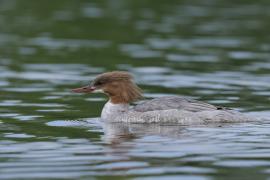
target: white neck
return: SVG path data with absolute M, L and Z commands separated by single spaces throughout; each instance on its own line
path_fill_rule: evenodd
M 117 116 L 121 115 L 127 112 L 128 112 L 129 108 L 129 104 L 115 104 L 110 101 L 108 101 L 103 108 L 101 115 L 101 118 L 104 120 L 108 120 L 112 119 L 117 118 Z

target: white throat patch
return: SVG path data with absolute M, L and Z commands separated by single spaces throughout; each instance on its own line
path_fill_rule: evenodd
M 91 92 L 93 93 L 104 93 L 103 89 L 97 89 L 93 91 Z

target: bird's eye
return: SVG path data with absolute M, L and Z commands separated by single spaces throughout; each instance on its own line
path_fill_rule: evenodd
M 101 86 L 103 83 L 104 82 L 98 81 L 93 84 L 96 86 Z

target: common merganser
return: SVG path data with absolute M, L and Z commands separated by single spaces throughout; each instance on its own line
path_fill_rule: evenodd
M 203 124 L 211 122 L 221 123 L 226 122 L 239 122 L 252 121 L 254 119 L 236 111 L 223 107 L 216 106 L 206 103 L 181 96 L 167 96 L 144 101 L 134 106 L 130 106 L 131 103 L 142 98 L 142 90 L 134 83 L 132 75 L 127 72 L 121 71 L 114 71 L 101 74 L 94 79 L 90 85 L 72 90 L 73 92 L 80 93 L 104 93 L 109 97 L 109 101 L 105 105 L 101 114 L 101 119 L 106 122 L 118 122 L 141 123 L 155 123 L 168 124 L 175 123 L 184 125 L 193 124 Z

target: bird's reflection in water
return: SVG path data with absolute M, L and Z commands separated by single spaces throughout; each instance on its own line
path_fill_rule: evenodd
M 172 140 L 179 140 L 187 138 L 190 138 L 194 132 L 189 130 L 191 128 L 190 126 L 176 125 L 170 124 L 172 125 L 150 124 L 141 124 L 121 123 L 102 123 L 102 124 L 104 135 L 102 138 L 105 143 L 108 143 L 113 145 L 120 144 L 124 142 L 129 142 L 133 141 L 137 139 L 153 136 Z M 194 128 L 218 128 L 231 126 L 234 124 L 240 124 L 238 123 L 210 123 L 212 124 L 207 124 L 192 126 Z
M 102 126 L 103 126 L 104 134 L 103 138 L 104 142 L 112 144 L 119 144 L 123 142 L 131 141 L 136 139 L 141 138 L 148 136 L 157 136 L 167 138 L 173 138 L 171 139 L 178 138 L 176 139 L 181 138 L 186 135 L 185 134 L 186 128 L 185 126 L 175 125 L 171 125 L 149 124 L 140 124 L 120 123 L 103 123 Z
M 141 139 L 151 137 L 154 139 L 172 140 L 172 141 L 192 139 L 193 140 L 198 138 L 198 133 L 201 133 L 201 130 L 211 133 L 211 132 L 215 133 L 218 127 L 222 133 L 222 129 L 239 124 L 243 123 L 209 123 L 197 125 L 190 125 L 168 124 L 160 124 L 156 123 L 150 124 L 135 124 L 122 122 L 116 123 L 112 123 L 104 122 L 99 118 L 89 118 L 87 119 L 82 119 L 78 121 L 61 121 L 59 125 L 58 121 L 51 122 L 50 125 L 55 125 L 60 126 L 71 126 L 88 127 L 90 132 L 98 132 L 102 133 L 102 142 L 113 145 L 120 144 L 126 142 L 133 142 L 138 139 Z

